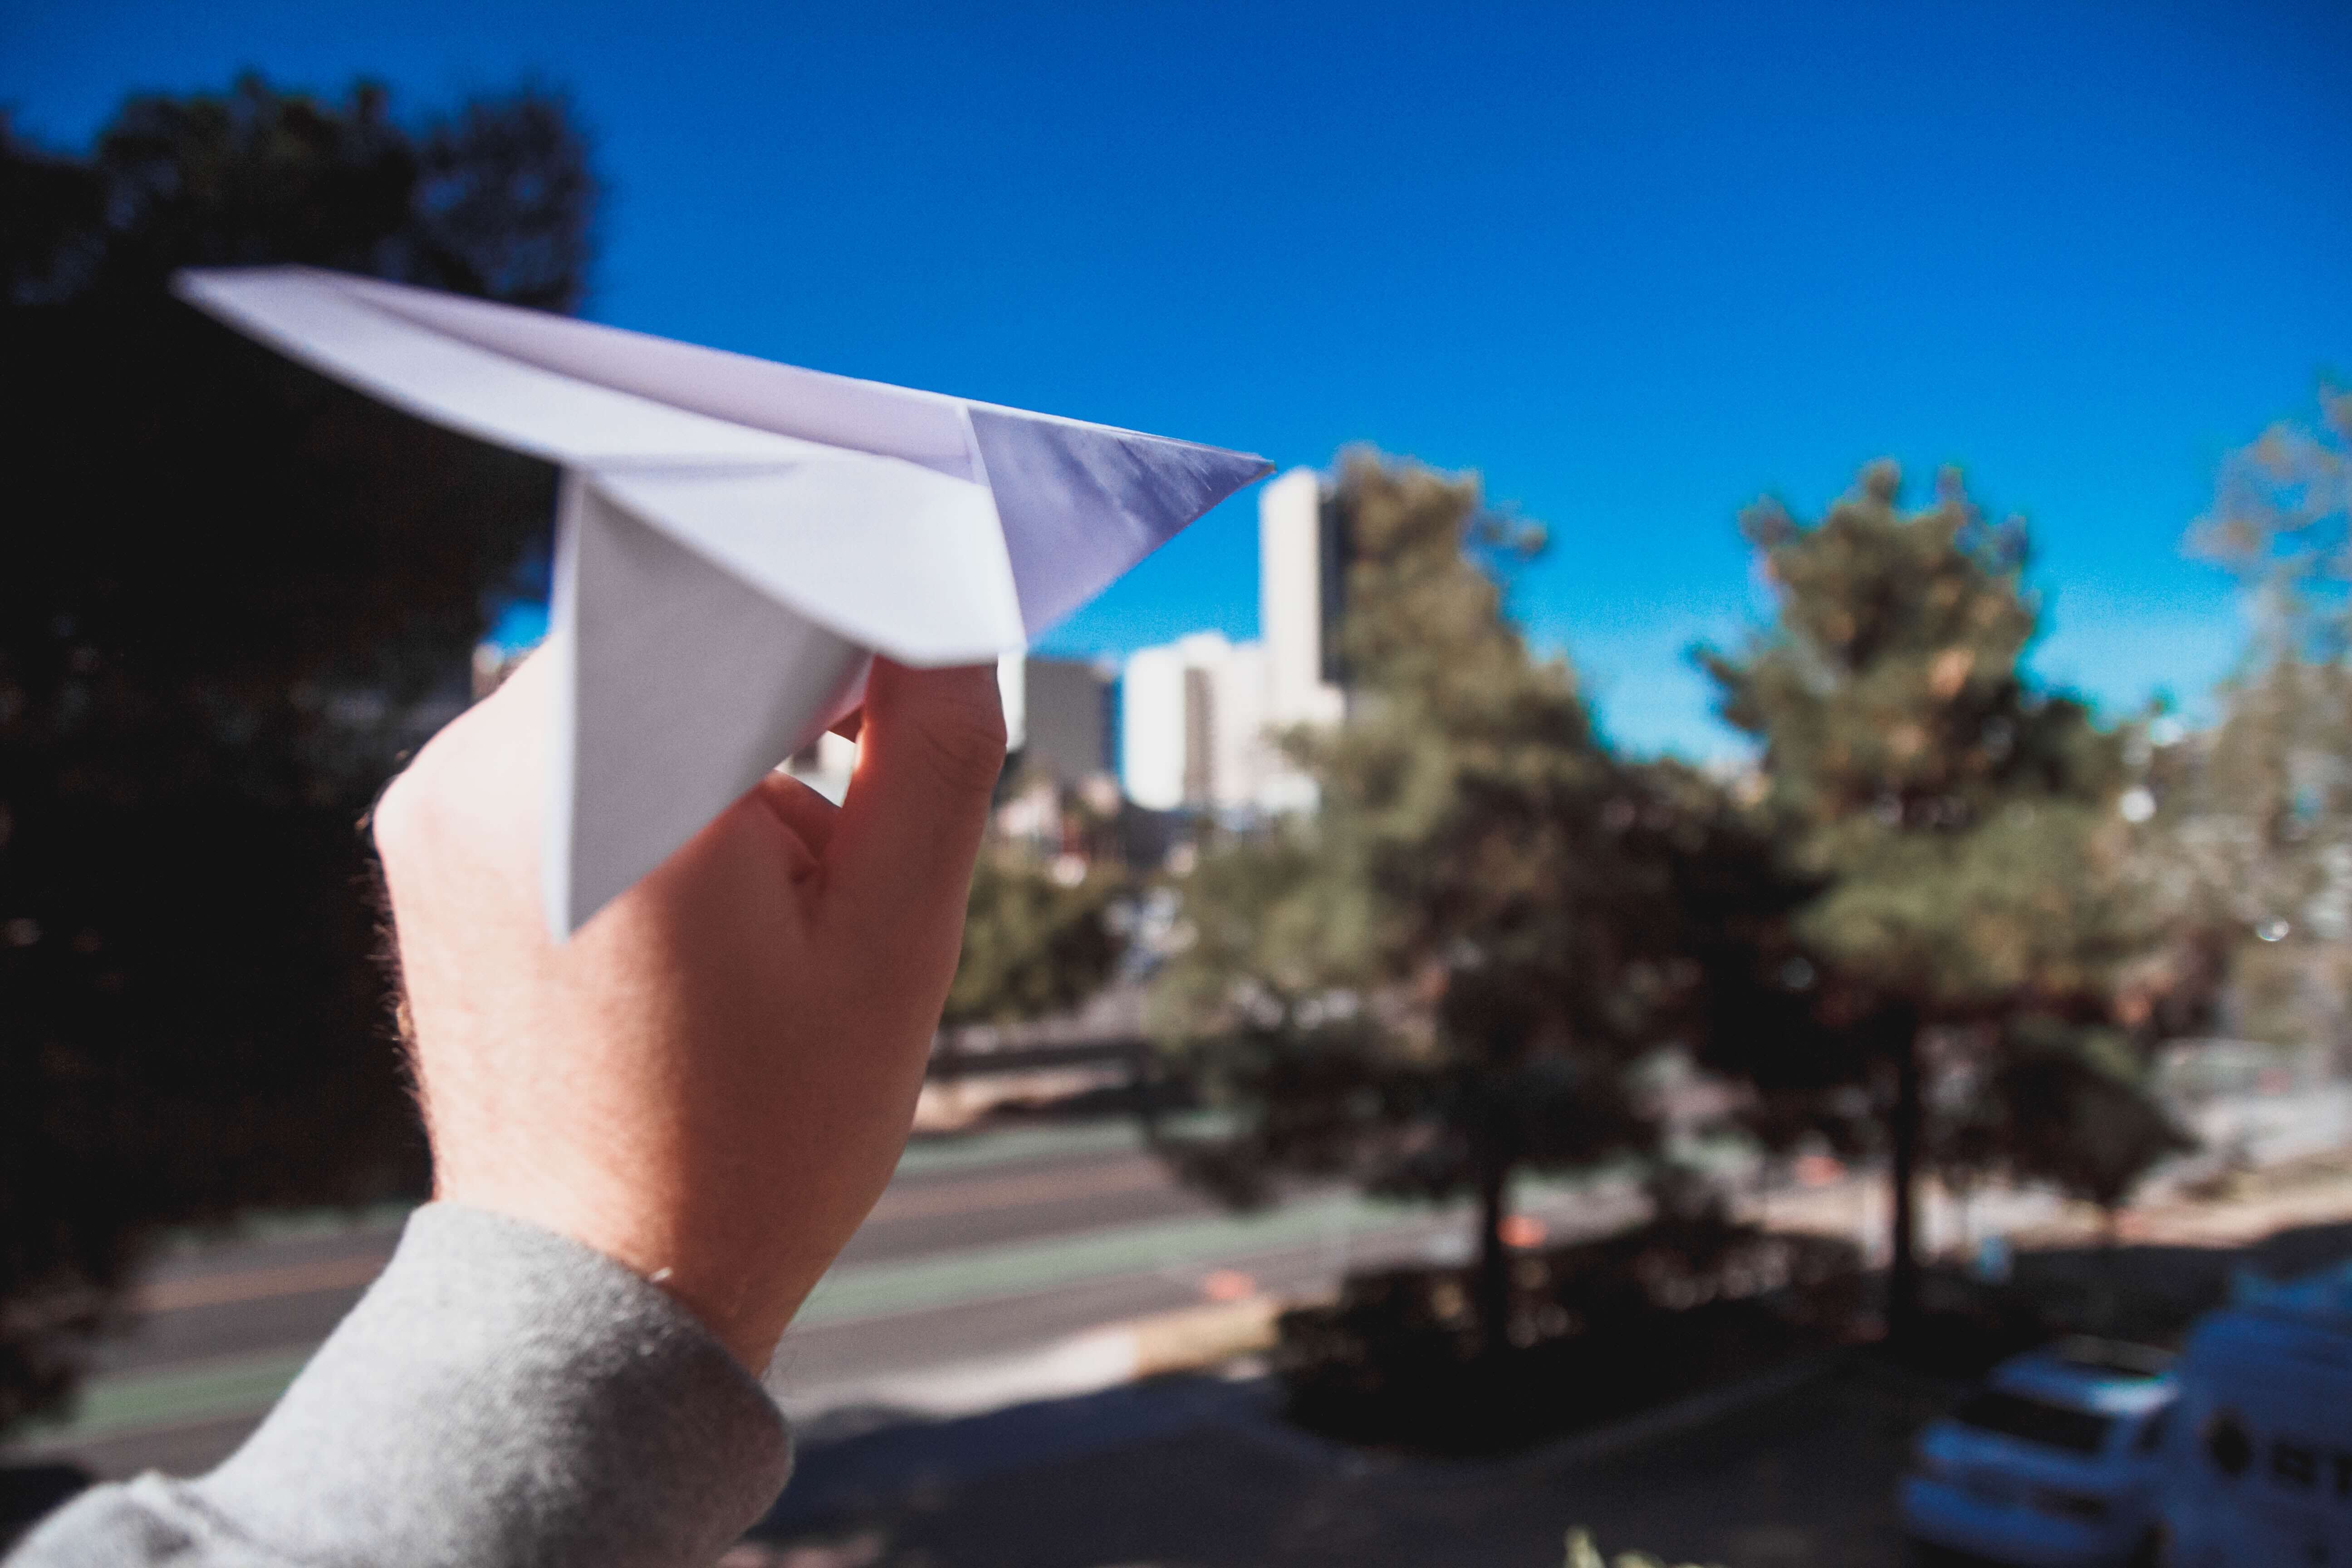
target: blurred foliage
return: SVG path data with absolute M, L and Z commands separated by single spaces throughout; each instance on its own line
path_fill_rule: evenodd
M 346 1202 L 424 1190 L 424 1154 L 390 1027 L 362 816 L 400 755 L 465 700 L 467 658 L 496 595 L 542 544 L 554 488 L 551 469 L 423 426 L 299 369 L 166 297 L 165 279 L 178 266 L 304 262 L 560 308 L 583 293 L 595 186 L 564 104 L 540 92 L 478 103 L 417 131 L 394 122 L 380 89 L 330 104 L 247 78 L 226 94 L 132 99 L 82 157 L 37 150 L 0 127 L 0 384 L 13 513 L 0 579 L 0 1428 L 64 1395 L 86 1337 L 107 1320 L 144 1244 L 163 1226 L 218 1221 L 251 1205 Z
M 2280 424 L 2223 462 L 2211 510 L 2189 530 L 2188 548 L 2238 575 L 2252 602 L 2254 629 L 2242 667 L 2222 688 L 2223 720 L 2214 731 L 2189 736 L 2161 715 L 2141 738 L 2134 762 L 2154 818 L 2145 830 L 2141 868 L 2147 896 L 2230 982 L 2229 1029 L 2251 1038 L 2352 1056 L 2352 394 L 2324 393 L 2315 422 Z
M 339 106 L 247 76 L 226 94 L 133 97 L 83 157 L 48 153 L 7 132 L 0 187 L 10 218 L 4 252 L 7 304 L 22 307 L 152 295 L 177 267 L 301 263 L 357 272 L 550 310 L 571 310 L 583 298 L 596 190 L 583 138 L 562 98 L 538 90 L 467 104 L 458 113 L 412 131 L 392 120 L 387 90 L 363 82 Z
M 1376 1193 L 1432 1198 L 1472 1194 L 1481 1205 L 1480 1303 L 1490 1344 L 1502 1333 L 1504 1252 L 1498 1231 L 1511 1176 L 1521 1169 L 1588 1164 L 1652 1141 L 1626 1073 L 1696 984 L 1696 970 L 1678 955 L 1671 792 L 1618 763 L 1597 737 L 1567 666 L 1534 658 L 1504 615 L 1497 572 L 1541 547 L 1538 531 L 1485 510 L 1475 483 L 1359 452 L 1344 459 L 1337 486 L 1350 552 L 1342 641 L 1350 689 L 1343 725 L 1287 737 L 1288 751 L 1319 785 L 1320 811 L 1216 838 L 1181 887 L 1181 948 L 1156 979 L 1154 1031 L 1236 1121 L 1231 1136 L 1166 1147 L 1185 1175 L 1235 1203 L 1263 1201 L 1286 1173 L 1342 1178 Z
M 1706 650 L 1701 662 L 1722 688 L 1724 717 L 1761 742 L 1765 795 L 1801 868 L 1825 881 L 1802 920 L 1806 936 L 1848 982 L 1912 1002 L 1924 1016 L 1966 1018 L 2029 996 L 2059 1012 L 2100 1012 L 2099 982 L 2135 933 L 2114 898 L 2124 837 L 2114 804 L 2123 778 L 2119 743 L 2074 699 L 2032 691 L 2020 667 L 2039 616 L 2021 582 L 2025 546 L 2021 524 L 1990 527 L 1948 475 L 1927 510 L 1901 511 L 1897 470 L 1881 463 L 1811 528 L 1767 504 L 1743 521 L 1777 595 L 1778 620 L 1737 658 Z
M 2141 1176 L 2161 1159 L 2195 1149 L 2196 1142 L 2145 1090 L 2140 1062 L 2116 1054 L 2114 1036 L 2065 1030 L 2043 1016 L 2015 1026 L 1987 1099 L 1994 1117 L 1990 1139 L 2013 1173 L 2047 1181 L 2101 1207 L 2112 1223 Z
M 1604 1560 L 1591 1531 L 1582 1525 L 1568 1530 L 1565 1539 L 1565 1568 L 1666 1568 L 1664 1561 L 1645 1552 L 1635 1551 L 1620 1552 L 1612 1559 Z M 1682 1563 L 1677 1568 L 1720 1568 L 1717 1564 Z
M 1310 1428 L 1350 1442 L 1458 1454 L 1505 1450 L 1611 1420 L 1691 1392 L 1737 1379 L 1838 1342 L 1852 1319 L 1860 1289 L 1859 1257 L 1850 1242 L 1809 1235 L 1771 1235 L 1708 1209 L 1591 1241 L 1512 1253 L 1508 1276 L 1507 1355 L 1488 1355 L 1475 1310 L 1472 1270 L 1413 1266 L 1349 1275 L 1336 1303 L 1286 1311 L 1272 1360 L 1291 1417 Z
M 1852 1138 L 1857 1110 L 1879 1121 L 1896 1172 L 1890 1313 L 1899 1331 L 1913 1307 L 1911 1177 L 1925 1161 L 2050 1180 L 2109 1204 L 2179 1137 L 2141 1092 L 2142 1062 L 2113 1049 L 2116 994 L 2126 966 L 2162 934 L 2134 890 L 2120 795 L 2126 777 L 2123 742 L 2073 698 L 2034 690 L 2021 664 L 2038 627 L 2039 606 L 2022 585 L 2028 542 L 2021 522 L 1990 525 L 1949 473 L 1926 509 L 1904 510 L 1898 469 L 1880 462 L 1811 526 L 1767 502 L 1742 520 L 1777 597 L 1777 619 L 1736 656 L 1703 648 L 1700 662 L 1721 688 L 1723 716 L 1762 743 L 1755 790 L 1796 875 L 1816 882 L 1792 925 L 1802 949 L 1783 973 L 1811 1001 L 1791 1038 L 1721 1029 L 1707 1039 L 1707 1064 L 1756 1080 L 1785 1133 L 1808 1124 Z M 1960 1103 L 1930 1126 L 1928 1079 L 1961 1089 Z M 2093 1147 L 2074 1137 L 2095 1123 L 2116 1133 Z
M 1045 858 L 1027 847 L 992 837 L 976 865 L 968 903 L 961 956 L 942 1019 L 943 1028 L 1006 1024 L 1073 1010 L 1102 989 L 1116 968 L 1123 946 L 1112 928 L 1111 907 L 1124 890 L 1125 879 L 1113 865 Z
M 2321 665 L 2337 665 L 2352 649 L 2352 394 L 2327 388 L 2320 394 L 2318 418 L 2309 423 L 2281 421 L 2247 447 L 2231 453 L 2222 465 L 2211 510 L 2191 528 L 2186 543 L 2192 552 L 2230 571 L 2261 595 L 2255 655 L 2263 666 L 2289 658 Z

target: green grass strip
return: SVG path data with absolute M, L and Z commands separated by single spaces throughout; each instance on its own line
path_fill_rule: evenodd
M 60 1420 L 29 1424 L 19 1439 L 28 1446 L 43 1447 L 132 1431 L 163 1428 L 252 1415 L 268 1410 L 310 1359 L 310 1348 L 220 1358 L 145 1373 L 126 1373 L 97 1380 L 87 1385 L 71 1414 Z
M 910 1260 L 837 1268 L 822 1280 L 794 1321 L 802 1326 L 894 1315 L 959 1304 L 1016 1297 L 1091 1279 L 1175 1268 L 1303 1246 L 1365 1226 L 1394 1223 L 1408 1211 L 1350 1197 L 1325 1197 L 1253 1215 L 1197 1216 L 938 1255 Z

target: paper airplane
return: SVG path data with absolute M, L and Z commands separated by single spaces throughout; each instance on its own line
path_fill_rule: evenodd
M 830 374 L 499 304 L 320 270 L 274 268 L 182 271 L 173 281 L 180 297 L 301 363 L 417 416 L 562 467 L 551 632 L 558 709 L 541 862 L 547 920 L 559 941 L 655 867 L 771 770 L 856 707 L 874 653 L 919 667 L 982 662 L 1023 647 L 1214 504 L 1270 470 L 1256 456 Z

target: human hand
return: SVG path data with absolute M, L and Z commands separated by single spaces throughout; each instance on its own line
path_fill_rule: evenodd
M 503 686 L 438 734 L 384 793 L 373 821 L 391 903 L 414 1058 L 440 1198 L 509 1214 L 575 1237 L 654 1280 L 697 1315 L 754 1374 L 763 1370 L 786 1323 L 878 1197 L 906 1142 L 933 1033 L 957 962 L 968 885 L 1005 743 L 993 669 L 908 670 L 877 659 L 866 692 L 858 766 L 840 808 L 786 775 L 772 774 L 560 946 L 549 940 L 540 907 L 537 848 L 551 700 L 548 659 L 534 655 Z

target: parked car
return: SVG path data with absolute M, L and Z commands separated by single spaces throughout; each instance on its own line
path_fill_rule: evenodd
M 2241 1276 L 2231 1305 L 2199 1321 L 2179 1365 L 2179 1405 L 2168 1452 L 2161 1509 L 2170 1568 L 2346 1568 L 2352 1563 L 2352 1263 L 2278 1285 Z
M 1901 1506 L 1907 1532 L 1921 1544 L 2024 1568 L 2072 1568 L 2158 1562 L 2160 1472 L 2167 1424 L 2178 1391 L 2165 1352 L 2109 1341 L 2073 1339 L 2006 1361 L 1948 1416 L 1930 1425 L 1917 1440 L 1914 1470 L 1902 1485 Z

